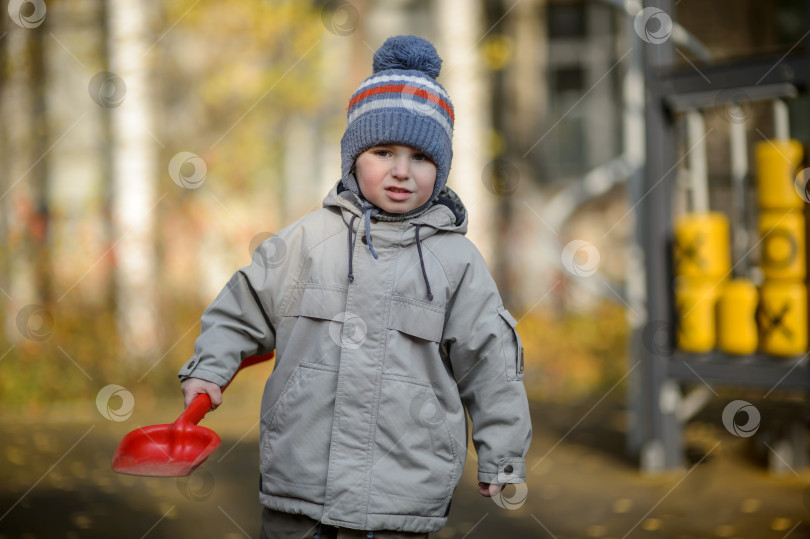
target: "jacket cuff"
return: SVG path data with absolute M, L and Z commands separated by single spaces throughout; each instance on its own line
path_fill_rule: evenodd
M 496 473 L 491 470 L 484 470 L 479 468 L 478 475 L 478 481 L 494 484 L 526 483 L 526 471 L 525 458 L 521 457 L 508 457 L 500 459 Z
M 223 388 L 229 381 L 215 372 L 200 368 L 200 361 L 194 357 L 186 363 L 185 363 L 178 373 L 178 377 L 181 382 L 191 377 L 205 380 L 216 384 Z

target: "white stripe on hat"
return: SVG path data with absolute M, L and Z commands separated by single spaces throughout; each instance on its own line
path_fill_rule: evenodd
M 445 115 L 443 109 L 439 109 L 440 106 L 434 102 L 428 101 L 414 101 L 406 99 L 386 98 L 384 99 L 368 100 L 353 108 L 347 119 L 346 129 L 348 129 L 352 122 L 360 116 L 368 112 L 381 109 L 390 109 L 395 110 L 405 108 L 410 110 L 416 114 L 432 118 L 440 124 L 447 134 L 448 138 L 452 139 L 452 128 Z M 428 102 L 431 106 L 426 106 Z
M 439 94 L 450 104 L 450 99 L 447 93 L 436 83 L 427 77 L 420 77 L 409 75 L 381 75 L 370 77 L 362 83 L 357 89 L 355 93 L 356 94 L 363 90 L 365 87 L 382 82 L 400 81 L 413 83 L 418 86 L 427 87 Z

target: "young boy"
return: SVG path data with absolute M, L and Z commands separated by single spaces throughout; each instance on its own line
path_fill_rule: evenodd
M 349 103 L 346 131 L 342 139 L 342 177 L 325 198 L 322 209 L 308 214 L 256 248 L 251 265 L 238 271 L 204 314 L 193 358 L 179 371 L 186 405 L 199 393 L 208 393 L 215 408 L 223 401 L 220 389 L 230 380 L 243 358 L 275 351 L 275 366 L 263 394 L 260 437 L 261 458 L 260 499 L 263 505 L 262 537 L 424 537 L 443 528 L 467 457 L 467 410 L 472 421 L 472 436 L 478 457 L 479 492 L 485 496 L 498 495 L 504 484 L 525 482 L 525 458 L 531 439 L 530 417 L 523 383 L 523 352 L 514 319 L 504 307 L 483 259 L 465 235 L 468 219 L 464 204 L 446 184 L 452 156 L 453 105 L 436 80 L 442 63 L 432 44 L 413 35 L 389 38 L 374 55 L 374 74 L 361 84 Z

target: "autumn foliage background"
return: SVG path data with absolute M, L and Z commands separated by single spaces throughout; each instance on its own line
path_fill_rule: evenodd
M 112 383 L 137 390 L 137 395 L 179 396 L 175 371 L 192 353 L 202 311 L 233 271 L 249 263 L 251 246 L 317 206 L 338 175 L 339 141 L 345 121 L 345 105 L 353 89 L 370 71 L 370 54 L 380 43 L 364 29 L 362 18 L 372 16 L 371 3 L 356 2 L 352 11 L 339 2 L 247 1 L 203 3 L 187 0 L 151 4 L 143 10 L 146 51 L 138 60 L 149 75 L 147 87 L 128 86 L 120 108 L 99 106 L 88 95 L 88 83 L 97 72 L 113 71 L 114 43 L 107 5 L 51 0 L 43 25 L 25 30 L 3 16 L 0 43 L 0 104 L 4 119 L 0 135 L 0 222 L 0 318 L 0 404 L 7 410 L 41 411 L 68 401 L 93 400 L 101 386 Z M 564 276 L 558 275 L 550 289 L 544 270 L 518 284 L 501 268 L 515 238 L 531 243 L 548 232 L 538 223 L 519 226 L 519 234 L 505 234 L 502 210 L 496 227 L 488 224 L 501 248 L 485 253 L 516 320 L 525 348 L 527 390 L 534 399 L 576 400 L 613 386 L 626 370 L 627 323 L 623 305 L 592 297 L 583 308 L 569 308 Z M 122 335 L 119 255 L 130 238 L 115 227 L 117 191 L 111 178 L 114 116 L 130 105 L 139 91 L 150 112 L 151 128 L 138 136 L 154 157 L 155 179 L 143 218 L 153 230 L 150 251 L 154 255 L 153 300 L 150 310 L 155 342 L 148 354 L 135 354 Z M 514 57 L 515 39 L 504 26 L 488 33 L 468 53 L 479 58 L 485 84 L 501 76 Z M 205 180 L 199 189 L 184 189 L 171 179 L 166 166 L 180 151 L 192 151 L 206 163 Z M 494 123 L 480 127 L 485 159 L 496 159 L 508 152 L 508 142 Z M 523 176 L 517 190 L 483 199 L 496 212 L 532 189 L 533 178 Z M 464 181 L 480 183 L 481 178 L 451 178 L 451 187 Z M 454 166 L 467 155 L 457 148 Z

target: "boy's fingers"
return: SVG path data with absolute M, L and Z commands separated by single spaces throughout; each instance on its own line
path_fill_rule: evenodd
M 221 405 L 222 401 L 221 393 L 217 396 L 211 392 L 200 390 L 196 392 L 189 392 L 184 394 L 184 404 L 187 408 L 191 402 L 199 395 L 204 394 L 208 394 L 209 398 L 211 401 L 211 411 L 215 410 L 217 407 Z
M 483 496 L 487 497 L 491 497 L 496 495 L 503 489 L 504 485 L 486 483 L 482 482 L 478 482 L 479 489 L 479 493 Z
M 193 392 L 189 391 L 189 392 L 184 393 L 184 403 L 185 407 L 188 407 L 191 403 L 201 392 Z
M 222 395 L 221 390 L 218 387 L 207 392 L 211 400 L 212 406 L 212 410 L 216 408 L 221 405 L 222 401 Z
M 198 380 L 187 380 L 181 384 L 181 390 L 184 396 L 184 404 L 186 408 L 199 394 L 207 394 L 211 402 L 211 410 L 216 409 L 222 402 L 222 393 L 220 388 L 216 384 L 210 383 L 204 383 Z

